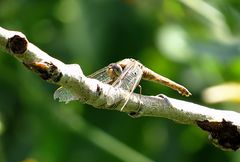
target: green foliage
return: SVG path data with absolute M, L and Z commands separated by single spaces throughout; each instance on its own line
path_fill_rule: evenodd
M 76 63 L 80 64 L 85 74 L 89 74 L 112 62 L 131 57 L 141 61 L 145 65 L 153 70 L 186 86 L 194 95 L 190 98 L 184 98 L 175 92 L 165 87 L 142 81 L 143 94 L 155 95 L 163 93 L 169 96 L 192 101 L 197 103 L 204 104 L 201 99 L 201 93 L 206 87 L 227 81 L 239 80 L 240 63 L 239 40 L 240 16 L 238 0 L 204 1 L 188 1 L 184 0 L 172 1 L 150 0 L 146 1 L 136 0 L 78 0 L 43 1 L 37 0 L 9 0 L 0 2 L 0 18 L 1 26 L 8 29 L 17 30 L 25 33 L 30 41 L 54 57 L 58 58 L 67 63 Z M 27 70 L 21 64 L 11 57 L 1 52 L 0 59 L 0 162 L 56 162 L 131 161 L 152 161 L 176 162 L 220 161 L 237 162 L 240 158 L 239 154 L 231 152 L 224 152 L 211 145 L 207 138 L 207 134 L 195 127 L 180 125 L 166 119 L 158 118 L 150 118 L 132 119 L 125 114 L 113 111 L 98 110 L 74 101 L 66 105 L 53 100 L 52 94 L 57 87 L 48 84 Z

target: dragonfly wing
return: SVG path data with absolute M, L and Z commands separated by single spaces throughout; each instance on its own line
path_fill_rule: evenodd
M 63 102 L 67 103 L 71 101 L 78 100 L 79 100 L 79 97 L 72 93 L 71 91 L 66 88 L 62 87 L 58 88 L 54 93 L 54 99 L 59 99 L 59 102 Z
M 140 81 L 142 77 L 143 73 L 141 66 L 138 63 L 134 62 L 133 63 L 133 64 L 126 66 L 124 71 L 123 71 L 122 75 L 119 76 L 118 80 L 116 80 L 116 83 L 112 83 L 116 85 L 116 87 L 120 87 L 124 89 L 129 91 L 129 93 L 126 97 L 126 99 L 122 107 L 121 106 L 121 111 L 122 111 L 128 102 L 133 92 L 139 84 Z
M 105 67 L 95 72 L 88 76 L 90 78 L 96 79 L 104 83 L 110 83 L 112 80 L 109 75 L 108 75 L 106 71 L 107 71 L 108 67 L 109 66 Z
M 114 87 L 119 87 L 129 91 L 134 91 L 134 90 L 139 83 L 142 77 L 143 73 L 141 68 L 138 63 L 134 62 L 131 63 L 133 64 L 128 64 L 125 68 L 122 73 L 118 78 L 113 84 Z

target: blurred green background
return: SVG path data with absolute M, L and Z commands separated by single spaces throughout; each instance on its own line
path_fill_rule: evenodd
M 240 12 L 240 0 L 212 0 L 208 1 L 192 0 L 165 1 L 161 0 L 54 0 L 0 0 L 0 23 L 2 27 L 23 32 L 30 41 L 46 52 L 66 63 L 76 63 L 80 64 L 85 74 L 87 75 L 111 63 L 126 58 L 135 58 L 151 69 L 186 86 L 194 94 L 189 98 L 184 98 L 174 91 L 166 87 L 142 81 L 143 94 L 150 95 L 156 95 L 162 93 L 172 97 L 206 105 L 202 100 L 201 93 L 207 87 L 230 81 L 238 81 L 240 69 L 240 48 L 239 44 Z M 224 152 L 213 146 L 207 139 L 207 134 L 194 126 L 182 125 L 163 118 L 146 118 L 133 119 L 125 114 L 115 111 L 99 110 L 78 102 L 72 102 L 68 104 L 60 103 L 53 100 L 53 94 L 57 87 L 47 83 L 28 70 L 20 62 L 1 51 L 0 59 L 0 162 L 114 162 L 122 161 L 143 162 L 149 161 L 166 162 L 188 162 L 217 161 L 240 162 L 240 154 L 236 152 Z M 217 104 L 208 106 L 227 109 L 239 107 L 239 104 Z

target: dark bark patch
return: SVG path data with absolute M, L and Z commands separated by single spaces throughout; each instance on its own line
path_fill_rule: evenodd
M 224 149 L 230 149 L 236 151 L 240 146 L 240 134 L 237 129 L 237 126 L 233 125 L 232 122 L 229 122 L 224 119 L 223 118 L 222 122 L 211 122 L 207 120 L 201 121 L 197 121 L 197 125 L 202 129 L 209 132 L 212 139 L 214 143 L 215 144 Z
M 38 74 L 42 79 L 47 80 L 51 79 L 52 81 L 56 82 L 60 81 L 61 78 L 63 74 L 58 70 L 57 65 L 56 67 L 53 63 L 49 62 L 51 63 L 45 62 L 34 62 L 36 63 L 31 63 L 29 64 L 23 63 L 27 68 L 37 73 L 38 73 Z
M 102 92 L 102 88 L 97 84 L 97 88 L 96 91 L 98 95 L 99 96 L 100 96 Z

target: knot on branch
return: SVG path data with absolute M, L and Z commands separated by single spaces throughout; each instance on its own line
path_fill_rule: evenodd
M 204 130 L 209 132 L 210 134 L 210 139 L 212 143 L 216 146 L 222 148 L 220 149 L 228 150 L 228 149 L 236 151 L 240 146 L 240 134 L 237 129 L 237 126 L 233 125 L 232 122 L 229 122 L 223 119 L 222 122 L 212 122 L 207 120 L 201 121 L 197 121 L 198 126 Z
M 23 54 L 27 49 L 28 42 L 26 38 L 24 37 L 22 37 L 18 35 L 14 35 L 13 37 L 9 38 L 7 44 L 6 48 L 10 50 L 13 54 Z

